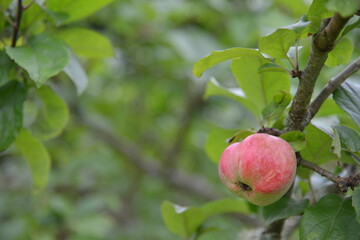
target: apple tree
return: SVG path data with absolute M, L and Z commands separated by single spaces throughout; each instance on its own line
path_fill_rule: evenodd
M 255 206 L 240 198 L 219 199 L 200 206 L 185 207 L 167 201 L 162 204 L 163 219 L 169 229 L 174 233 L 186 239 L 198 239 L 209 231 L 217 231 L 216 227 L 207 225 L 206 220 L 212 216 L 224 213 L 238 213 L 262 219 L 263 225 L 256 236 L 261 239 L 360 239 L 360 175 L 358 167 L 360 161 L 360 85 L 355 74 L 360 68 L 360 58 L 354 50 L 358 46 L 360 21 L 359 14 L 360 0 L 314 0 L 307 9 L 303 9 L 304 15 L 290 25 L 282 26 L 259 39 L 257 48 L 237 47 L 214 51 L 195 63 L 192 73 L 197 77 L 209 78 L 204 96 L 207 100 L 215 96 L 222 96 L 236 101 L 246 108 L 253 117 L 257 127 L 250 129 L 234 129 L 234 131 L 216 129 L 210 135 L 206 148 L 209 155 L 217 164 L 224 149 L 230 144 L 243 141 L 247 136 L 257 133 L 265 133 L 285 139 L 293 148 L 296 153 L 297 165 L 297 176 L 290 189 L 279 201 L 267 206 Z M 228 88 L 219 80 L 203 73 L 209 69 L 228 60 L 231 61 L 231 71 L 239 87 Z

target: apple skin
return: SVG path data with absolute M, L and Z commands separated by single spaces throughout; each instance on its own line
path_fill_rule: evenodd
M 296 175 L 296 169 L 297 165 L 295 153 L 290 144 L 281 138 L 262 133 L 258 133 L 249 136 L 240 142 L 233 143 L 225 149 L 220 159 L 219 166 L 219 175 L 224 184 L 235 194 L 246 199 L 253 204 L 260 206 L 265 206 L 273 203 L 280 199 L 290 188 Z

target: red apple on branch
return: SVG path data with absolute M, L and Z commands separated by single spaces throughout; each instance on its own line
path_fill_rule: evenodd
M 226 148 L 221 157 L 219 164 L 219 174 L 222 181 L 233 193 L 246 199 L 250 202 L 256 205 L 263 206 L 268 205 L 277 201 L 288 191 L 292 184 L 296 175 L 296 167 L 297 165 L 295 153 L 290 144 L 281 138 L 262 133 L 258 133 L 249 136 L 242 141 L 234 143 Z

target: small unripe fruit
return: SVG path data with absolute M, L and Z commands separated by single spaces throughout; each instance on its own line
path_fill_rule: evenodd
M 288 191 L 292 184 L 296 175 L 296 167 L 297 165 L 295 153 L 290 144 L 281 138 L 262 133 L 258 133 L 249 136 L 242 141 L 234 143 L 226 148 L 221 157 L 219 164 L 219 174 L 222 181 L 233 193 L 246 199 L 250 202 L 256 205 L 263 206 L 268 205 L 277 201 Z

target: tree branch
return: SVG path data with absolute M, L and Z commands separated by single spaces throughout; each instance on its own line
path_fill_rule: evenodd
M 172 185 L 184 190 L 188 192 L 194 193 L 207 199 L 214 199 L 222 197 L 206 182 L 206 180 L 194 175 L 189 174 L 178 170 L 174 171 L 171 176 L 167 176 L 166 171 L 156 160 L 147 158 L 146 158 L 140 154 L 139 147 L 132 145 L 128 140 L 122 139 L 118 136 L 116 137 L 109 132 L 97 126 L 88 124 L 88 125 L 95 136 L 100 139 L 126 158 L 130 160 L 133 165 L 140 170 L 153 177 L 160 178 L 166 178 L 166 182 L 170 183 Z
M 22 0 L 18 0 L 18 4 L 17 9 L 16 19 L 13 30 L 13 34 L 11 43 L 11 47 L 15 47 L 16 46 L 17 38 L 18 40 L 18 35 L 20 28 L 21 19 L 23 10 L 24 10 L 22 4 Z
M 308 107 L 315 85 L 317 79 L 330 51 L 334 48 L 335 40 L 349 19 L 341 17 L 339 14 L 335 13 L 331 19 L 324 19 L 320 28 L 319 32 L 314 35 L 312 41 L 312 47 L 308 63 L 305 69 L 299 78 L 299 85 L 291 107 L 287 126 L 287 130 L 303 130 L 308 122 Z
M 356 174 L 355 176 L 343 177 L 337 176 L 331 172 L 325 169 L 314 163 L 308 161 L 298 156 L 297 158 L 298 162 L 299 163 L 297 164 L 314 171 L 315 172 L 316 172 L 322 176 L 325 177 L 334 183 L 337 188 L 342 192 L 347 192 L 348 188 L 350 188 L 353 190 L 356 186 L 360 185 L 360 173 Z
M 360 69 L 360 57 L 359 57 L 349 65 L 342 71 L 336 76 L 329 81 L 321 91 L 317 97 L 311 102 L 309 109 L 309 120 L 311 120 L 316 114 L 321 106 L 324 102 L 329 96 L 332 93 L 349 77 L 355 73 Z
M 192 121 L 194 112 L 202 106 L 203 102 L 202 98 L 204 89 L 203 87 L 195 86 L 196 89 L 190 95 L 185 105 L 185 109 L 181 118 L 180 118 L 178 131 L 174 139 L 173 144 L 170 148 L 166 155 L 165 163 L 168 168 L 173 169 L 176 164 L 177 160 L 178 153 L 181 151 L 184 141 L 191 126 Z
M 338 176 L 334 175 L 332 172 L 328 171 L 325 169 L 314 163 L 308 161 L 304 159 L 299 156 L 297 158 L 298 162 L 298 166 L 299 165 L 314 171 L 315 172 L 316 172 L 322 176 L 325 177 L 335 183 L 336 183 Z

